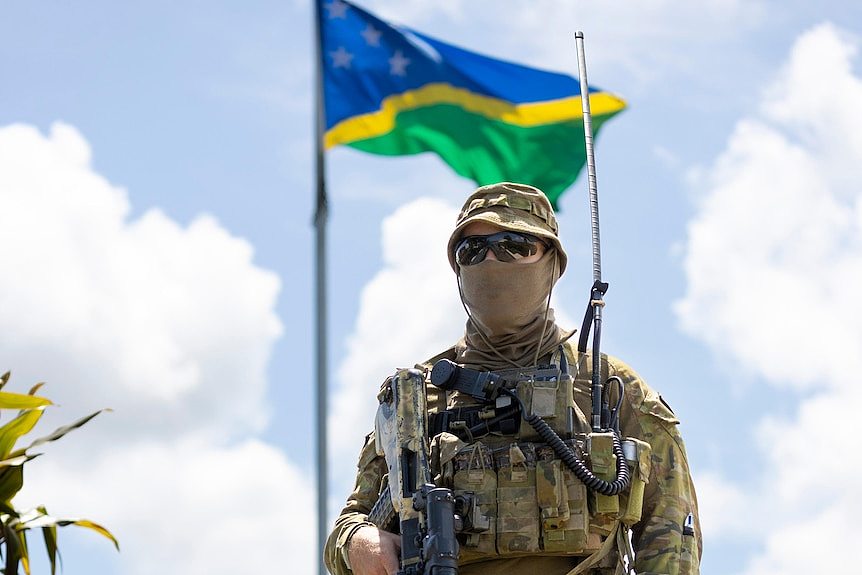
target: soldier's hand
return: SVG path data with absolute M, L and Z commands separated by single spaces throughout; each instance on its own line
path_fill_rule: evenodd
M 398 560 L 400 549 L 400 538 L 394 534 L 381 530 L 376 527 L 368 525 L 361 528 L 350 538 L 348 553 L 351 567 L 354 575 L 396 575 L 399 565 Z

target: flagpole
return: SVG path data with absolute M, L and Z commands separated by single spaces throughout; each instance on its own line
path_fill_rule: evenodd
M 315 298 L 316 320 L 315 330 L 316 392 L 316 452 L 317 474 L 317 539 L 318 571 L 320 575 L 326 575 L 327 571 L 324 564 L 323 555 L 327 532 L 327 401 L 327 326 L 326 231 L 328 212 L 325 177 L 325 159 L 323 141 L 325 114 L 323 95 L 323 72 L 321 4 L 319 0 L 315 1 L 315 14 L 314 18 L 316 63 L 315 68 L 315 140 L 316 188 L 314 221 L 315 231 Z

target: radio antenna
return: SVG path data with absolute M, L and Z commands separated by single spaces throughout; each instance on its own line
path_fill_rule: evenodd
M 601 359 L 600 348 L 603 299 L 609 284 L 602 282 L 599 222 L 596 171 L 594 155 L 589 93 L 584 46 L 584 36 L 582 31 L 576 31 L 575 40 L 578 58 L 580 86 L 582 105 L 589 192 L 589 198 L 591 221 L 593 284 L 579 340 L 579 351 L 585 352 L 589 333 L 591 326 L 593 335 L 592 346 L 592 403 L 591 424 L 594 431 L 601 431 L 607 427 L 609 416 L 607 407 L 603 406 L 602 395 L 603 385 L 601 379 Z

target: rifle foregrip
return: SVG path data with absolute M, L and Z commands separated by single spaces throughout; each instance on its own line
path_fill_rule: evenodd
M 380 495 L 377 501 L 372 508 L 368 516 L 368 521 L 374 523 L 378 528 L 388 531 L 392 531 L 397 518 L 397 515 L 392 503 L 389 486 L 388 485 Z

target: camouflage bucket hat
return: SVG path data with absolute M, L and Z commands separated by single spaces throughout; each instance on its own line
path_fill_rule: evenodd
M 486 222 L 502 229 L 515 231 L 539 237 L 555 248 L 559 254 L 560 276 L 566 270 L 567 256 L 559 240 L 557 222 L 553 209 L 544 193 L 535 187 L 516 183 L 504 182 L 481 187 L 468 197 L 458 216 L 455 228 L 450 237 L 448 244 L 448 255 L 450 264 L 454 271 L 458 273 L 458 266 L 454 258 L 454 251 L 464 228 L 471 223 L 479 221 Z

